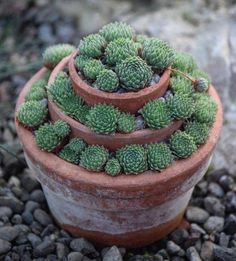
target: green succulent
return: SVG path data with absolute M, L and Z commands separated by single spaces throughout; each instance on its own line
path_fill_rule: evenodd
M 86 124 L 87 120 L 87 117 L 89 113 L 90 109 L 91 108 L 87 105 L 83 105 L 83 106 L 77 108 L 73 114 L 73 118 L 79 121 L 83 124 Z
M 26 94 L 25 99 L 25 101 L 38 101 L 42 100 L 47 97 L 46 91 L 44 89 L 32 90 L 32 89 Z
M 171 112 L 166 102 L 160 99 L 156 100 L 154 100 L 149 102 L 142 108 L 141 113 L 147 126 L 153 129 L 158 129 L 163 128 L 167 126 L 171 123 L 172 118 L 171 116 Z
M 116 157 L 119 161 L 126 175 L 127 174 L 138 174 L 147 170 L 147 155 L 145 149 L 140 145 L 132 144 L 134 145 L 128 145 L 120 149 L 116 152 Z
M 93 80 L 97 80 L 96 79 L 99 74 L 104 68 L 104 66 L 100 60 L 99 60 L 91 59 L 93 60 L 89 60 L 85 65 L 83 69 L 83 72 L 86 78 Z
M 170 149 L 166 144 L 162 143 L 154 143 L 156 144 L 151 144 L 147 146 L 147 157 L 149 168 L 149 169 L 154 170 L 162 170 L 168 167 L 171 163 L 173 159 L 173 157 Z
M 49 68 L 53 68 L 65 57 L 69 55 L 73 52 L 75 51 L 75 47 L 73 45 L 67 44 L 56 44 L 58 45 L 54 45 L 47 48 L 46 49 L 43 54 L 43 62 L 45 66 Z
M 40 79 L 42 80 L 38 80 L 33 83 L 31 89 L 29 89 L 35 91 L 38 90 L 44 90 L 46 89 L 47 81 L 44 79 Z
M 209 75 L 205 72 L 198 69 L 193 70 L 190 74 L 190 76 L 194 78 L 195 79 L 203 78 L 208 82 L 208 86 L 210 84 L 211 80 Z
M 101 171 L 106 163 L 108 159 L 109 155 L 108 150 L 106 149 L 102 146 L 95 145 L 91 145 L 86 148 L 85 149 L 82 153 L 80 159 L 80 166 L 90 171 Z
M 180 94 L 180 95 L 184 94 L 188 95 L 192 95 L 194 91 L 194 88 L 192 82 L 188 79 L 185 78 L 181 76 L 172 76 L 170 80 L 170 86 L 172 91 L 176 94 Z
M 129 57 L 127 58 L 116 66 L 116 71 L 120 81 L 123 87 L 128 90 L 135 91 L 142 89 L 150 84 L 152 77 L 153 73 L 150 67 L 139 57 L 133 56 L 134 57 Z
M 200 78 L 196 80 L 194 86 L 197 92 L 204 92 L 208 91 L 209 87 L 209 81 L 207 79 L 203 78 Z
M 114 133 L 116 129 L 119 113 L 118 109 L 108 104 L 98 104 L 91 108 L 88 115 L 87 116 L 87 124 L 94 132 L 102 134 L 107 134 Z
M 103 28 L 99 30 L 99 33 L 105 38 L 107 42 L 110 42 L 115 40 L 119 38 L 125 38 L 132 39 L 133 35 L 133 30 L 131 26 L 123 22 L 114 22 L 101 27 Z
M 195 109 L 193 114 L 193 118 L 197 120 L 198 122 L 205 123 L 210 126 L 214 123 L 216 115 L 217 108 L 217 104 L 215 102 L 212 97 L 205 95 L 201 95 L 199 96 L 195 96 L 195 98 L 198 97 L 195 102 Z
M 43 123 L 46 119 L 47 117 L 48 111 L 45 105 L 40 101 L 27 101 L 20 106 L 17 112 L 17 118 L 22 124 L 31 128 L 33 128 L 37 127 Z
M 51 74 L 51 72 L 52 72 L 49 68 L 44 75 L 43 78 L 43 79 L 47 84 L 49 79 L 50 78 Z M 45 87 L 46 87 L 46 86 L 45 85 Z
M 134 115 L 133 115 L 129 113 L 121 113 L 118 119 L 118 126 L 117 128 L 119 132 L 124 133 L 129 133 L 134 131 L 135 129 L 135 119 Z
M 177 69 L 185 73 L 190 73 L 195 70 L 197 69 L 197 65 L 194 59 L 190 54 L 183 52 L 175 52 L 174 59 L 172 64 L 172 68 L 175 69 Z M 173 74 L 175 75 L 174 71 Z
M 70 126 L 65 122 L 61 120 L 59 120 L 55 122 L 53 126 L 54 128 L 54 130 L 57 136 L 61 139 L 63 139 L 69 135 L 70 131 Z
M 112 158 L 108 160 L 105 166 L 105 171 L 108 175 L 113 176 L 117 176 L 121 171 L 121 167 L 119 162 L 116 158 Z
M 155 70 L 162 71 L 172 64 L 172 63 L 174 59 L 174 51 L 169 45 L 167 42 L 154 38 L 152 38 L 147 41 L 145 41 L 142 55 L 143 57 L 146 61 L 148 65 L 152 66 Z
M 79 155 L 74 152 L 71 148 L 66 146 L 67 147 L 64 147 L 61 151 L 60 150 L 59 157 L 69 162 L 74 164 L 78 164 L 79 162 Z
M 121 62 L 127 58 L 131 56 L 136 56 L 137 54 L 137 48 L 135 44 L 132 40 L 124 38 L 119 38 L 109 43 L 105 51 L 105 55 L 107 63 L 112 65 L 116 65 L 116 64 Z
M 194 108 L 194 101 L 192 97 L 188 95 L 175 94 L 175 95 L 169 98 L 167 102 L 172 114 L 172 117 L 178 119 L 185 119 L 189 118 L 193 114 Z
M 68 147 L 73 151 L 75 152 L 73 153 L 80 155 L 87 146 L 86 142 L 83 139 L 79 138 L 72 138 L 66 146 L 67 147 Z
M 195 121 L 191 121 L 190 123 L 189 121 L 185 127 L 185 132 L 190 135 L 193 139 L 196 145 L 200 145 L 205 143 L 207 140 L 209 136 L 209 132 L 210 130 L 208 126 L 206 124 Z
M 170 141 L 170 147 L 173 152 L 177 156 L 180 158 L 186 158 L 190 156 L 195 152 L 197 148 L 194 142 L 194 139 L 190 135 L 183 131 L 180 131 L 178 130 L 171 136 Z
M 135 41 L 138 43 L 142 44 L 142 45 L 147 41 L 149 40 L 149 37 L 145 35 L 141 34 L 137 34 L 139 35 L 136 35 L 136 37 Z
M 84 104 L 84 102 L 82 98 L 75 94 L 72 96 L 62 99 L 61 104 L 60 102 L 59 106 L 64 113 L 74 118 L 75 116 L 76 115 L 77 115 L 79 109 L 80 111 Z
M 77 56 L 75 60 L 75 65 L 78 70 L 83 71 L 85 64 L 89 61 L 93 59 L 87 56 L 83 55 L 81 55 L 81 54 Z
M 106 41 L 104 37 L 99 34 L 90 34 L 82 39 L 78 47 L 81 54 L 92 58 L 96 58 L 100 57 L 103 53 L 104 49 L 106 45 Z
M 119 84 L 119 80 L 115 72 L 111 70 L 103 69 L 98 75 L 96 80 L 95 82 L 95 86 L 97 86 L 100 90 L 108 92 L 112 92 L 116 91 Z
M 39 128 L 35 133 L 35 139 L 36 143 L 40 149 L 46 151 L 50 152 L 54 150 L 60 145 L 63 140 L 68 134 L 68 130 L 69 126 L 66 123 L 62 124 L 62 121 L 57 121 L 59 122 L 55 122 L 55 124 L 50 123 L 46 123 Z M 60 130 L 60 127 L 64 128 L 62 129 L 64 130 Z M 67 125 L 67 127 L 64 126 Z

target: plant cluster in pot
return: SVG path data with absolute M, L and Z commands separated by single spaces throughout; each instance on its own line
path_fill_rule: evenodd
M 210 163 L 211 157 L 219 136 L 223 118 L 222 107 L 219 97 L 206 74 L 200 70 L 191 56 L 173 49 L 165 42 L 159 39 L 136 34 L 130 26 L 122 22 L 114 22 L 103 27 L 98 33 L 86 36 L 80 42 L 78 48 L 65 44 L 61 44 L 48 48 L 44 53 L 45 66 L 30 79 L 19 96 L 16 111 L 16 127 L 29 167 L 42 185 L 49 207 L 56 221 L 66 230 L 73 234 L 85 237 L 100 244 L 133 247 L 146 245 L 159 239 L 178 227 L 181 221 L 194 187 L 204 175 Z

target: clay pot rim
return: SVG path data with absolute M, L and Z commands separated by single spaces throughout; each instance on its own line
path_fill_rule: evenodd
M 76 185 L 81 186 L 81 185 L 111 189 L 135 189 L 147 187 L 156 187 L 154 186 L 162 187 L 176 179 L 182 182 L 191 175 L 191 170 L 197 169 L 213 151 L 219 137 L 223 121 L 223 113 L 221 101 L 216 91 L 213 86 L 210 86 L 209 93 L 214 99 L 217 104 L 218 108 L 216 116 L 216 120 L 212 128 L 208 139 L 206 143 L 198 148 L 198 149 L 190 158 L 175 161 L 166 169 L 159 174 L 149 170 L 136 176 L 134 175 L 124 175 L 124 174 L 114 177 L 109 176 L 103 172 L 96 173 L 88 171 L 80 166 L 69 163 L 61 159 L 57 156 L 51 153 L 48 153 L 40 150 L 35 143 L 34 137 L 32 133 L 24 128 L 16 121 L 16 129 L 20 139 L 26 152 L 30 157 L 35 162 L 49 173 L 54 173 L 53 177 L 58 180 L 59 177 L 66 182 Z M 16 110 L 24 100 L 26 94 L 33 82 L 41 78 L 48 69 L 43 68 L 35 74 L 28 82 L 20 94 L 17 101 Z
M 121 100 L 119 101 L 130 99 L 128 98 L 137 99 L 142 98 L 143 96 L 153 92 L 153 90 L 158 88 L 163 85 L 163 83 L 167 81 L 170 77 L 171 71 L 169 68 L 165 70 L 160 78 L 159 82 L 154 84 L 150 86 L 148 86 L 136 92 L 128 91 L 130 92 L 122 93 L 115 93 L 117 92 L 111 93 L 107 92 L 97 89 L 96 89 L 91 86 L 78 75 L 74 62 L 74 60 L 79 51 L 80 50 L 76 50 L 69 58 L 68 66 L 69 70 L 69 74 L 71 79 L 74 83 L 83 82 L 83 84 L 79 86 L 78 90 L 81 89 L 87 93 L 87 94 L 92 96 L 96 96 L 103 99 L 104 98 L 112 100 Z

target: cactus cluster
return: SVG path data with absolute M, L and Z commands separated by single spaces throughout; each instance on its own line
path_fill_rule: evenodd
M 197 69 L 197 65 L 194 59 L 190 54 L 182 52 L 177 52 L 176 50 L 174 57 L 174 59 L 172 64 L 172 68 L 177 69 L 181 71 L 186 73 L 190 73 Z M 175 72 L 173 72 L 173 75 L 175 75 Z
M 209 134 L 210 129 L 205 123 L 201 123 L 196 121 L 191 121 L 187 123 L 185 127 L 185 132 L 190 135 L 193 139 L 196 145 L 201 145 L 205 143 L 207 141 Z
M 88 60 L 85 64 L 83 70 L 85 77 L 87 77 L 87 78 L 92 80 L 96 80 L 96 79 L 99 74 L 104 68 L 104 66 L 100 60 L 92 59 L 90 60 Z
M 99 89 L 108 92 L 112 92 L 116 91 L 117 88 L 119 84 L 119 80 L 115 72 L 111 70 L 105 69 L 101 71 L 100 71 L 95 82 L 95 86 Z
M 129 113 L 122 113 L 119 115 L 118 122 L 118 126 L 117 128 L 119 132 L 124 133 L 130 133 L 134 131 L 135 129 L 135 119 L 134 115 L 133 115 Z
M 47 97 L 46 90 L 46 84 L 47 84 L 46 80 L 42 79 L 43 80 L 39 80 L 33 83 L 30 90 L 28 92 L 25 97 L 25 101 L 32 101 L 30 100 L 38 101 L 42 100 Z
M 113 176 L 117 176 L 121 171 L 121 167 L 119 162 L 116 158 L 112 158 L 108 160 L 105 166 L 105 171 L 108 175 Z
M 179 76 L 175 76 L 171 77 L 170 81 L 170 85 L 171 89 L 175 94 L 179 94 L 192 95 L 194 91 L 194 87 L 191 81 L 190 80 L 178 75 Z

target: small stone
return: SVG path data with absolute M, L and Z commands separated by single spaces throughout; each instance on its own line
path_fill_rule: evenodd
M 34 215 L 33 213 L 35 220 L 37 220 L 41 225 L 46 226 L 47 226 L 47 225 L 52 223 L 52 219 L 51 218 L 44 210 L 40 209 L 37 209 L 34 211 Z
M 17 198 L 12 195 L 13 196 L 0 196 L 0 206 L 5 206 L 10 207 L 13 211 L 15 213 L 21 213 L 23 210 L 24 206 L 22 202 L 17 199 Z
M 225 175 L 220 178 L 219 183 L 224 190 L 227 191 L 231 190 L 233 188 L 234 180 L 231 176 Z
M 165 259 L 169 259 L 169 256 L 166 250 L 164 249 L 162 249 L 158 251 L 159 256 L 160 255 Z
M 224 232 L 230 235 L 232 235 L 236 233 L 236 215 L 232 214 L 230 214 L 226 219 L 224 227 Z
M 42 190 L 38 189 L 39 190 L 34 190 L 30 195 L 30 199 L 33 201 L 37 201 L 35 202 L 41 203 L 46 201 L 44 194 Z
M 33 217 L 32 213 L 28 211 L 24 211 L 22 214 L 22 218 L 25 223 L 27 224 L 31 224 L 33 221 Z
M 96 250 L 92 244 L 90 242 L 83 238 L 78 238 L 73 240 L 72 240 L 70 244 L 70 248 L 75 251 L 80 252 L 85 255 L 95 253 L 96 251 Z
M 188 238 L 189 234 L 187 230 L 183 229 L 179 229 L 175 230 L 174 232 L 172 232 L 170 236 L 173 241 L 177 244 L 181 244 L 182 243 Z
M 119 250 L 116 246 L 112 246 L 105 254 L 106 255 L 104 255 L 102 260 L 105 261 L 121 261 L 123 260 L 121 254 Z
M 135 127 L 136 125 L 135 130 L 141 130 L 145 128 L 145 123 L 142 117 L 142 115 L 141 117 L 140 115 L 136 117 L 135 122 Z
M 168 241 L 167 244 L 167 249 L 168 253 L 170 253 L 172 255 L 177 254 L 180 250 L 181 249 L 177 244 L 172 241 Z
M 69 252 L 69 250 L 67 246 L 61 243 L 56 243 L 56 249 L 57 257 L 60 261 L 62 258 L 65 258 Z
M 162 256 L 157 253 L 157 254 L 154 255 L 154 260 L 157 261 L 163 261 L 164 260 Z
M 50 224 L 46 227 L 45 228 L 41 233 L 41 237 L 43 237 L 51 235 L 56 229 L 54 225 L 52 224 Z
M 225 207 L 220 201 L 218 198 L 211 196 L 209 196 L 204 199 L 204 206 L 207 211 L 212 214 L 218 216 L 224 217 L 225 213 Z
M 7 253 L 9 250 L 10 252 L 11 247 L 11 243 L 8 242 L 8 241 L 1 239 L 0 240 L 0 255 Z
M 206 232 L 203 228 L 198 225 L 194 223 L 191 224 L 191 230 L 190 228 L 191 233 L 199 232 L 197 233 L 204 235 L 206 234 Z
M 204 224 L 204 229 L 208 230 L 206 231 L 210 233 L 217 232 L 221 232 L 223 230 L 224 224 L 224 218 L 215 216 L 210 216 L 212 217 L 209 217 L 207 221 Z
M 213 243 L 209 241 L 205 241 L 202 246 L 202 247 L 201 251 L 200 256 L 202 259 L 202 260 L 207 261 L 213 261 L 213 251 L 214 245 Z
M 43 228 L 39 222 L 35 221 L 33 221 L 30 225 L 30 227 L 33 233 L 37 234 L 38 235 L 42 232 Z
M 221 231 L 219 241 L 219 245 L 223 247 L 228 247 L 229 242 L 230 238 L 230 236 L 225 234 L 226 233 L 222 232 Z
M 19 230 L 15 227 L 9 226 L 3 226 L 5 227 L 0 227 L 0 238 L 4 240 L 11 241 L 15 239 L 19 234 Z
M 215 245 L 213 251 L 215 260 L 226 261 L 231 261 L 236 260 L 236 248 L 228 248 L 222 247 Z
M 81 261 L 83 259 L 83 255 L 79 252 L 71 252 L 67 257 L 68 261 Z
M 193 207 L 191 206 L 187 208 L 186 216 L 188 220 L 188 221 L 198 223 L 203 223 L 208 219 L 209 215 L 206 211 L 198 207 Z
M 15 214 L 12 218 L 11 220 L 13 224 L 21 224 L 22 222 L 22 218 L 19 214 Z
M 3 206 L 5 207 L 0 207 L 0 218 L 5 216 L 9 218 L 11 217 L 13 213 L 12 214 L 12 210 L 8 207 Z
M 25 211 L 33 212 L 35 209 L 39 208 L 39 203 L 34 201 L 28 201 L 25 206 Z
M 227 175 L 229 174 L 227 169 L 223 168 L 221 169 L 215 170 L 209 173 L 209 179 L 215 182 L 218 182 L 223 175 Z
M 229 191 L 229 193 L 228 191 L 225 197 L 225 201 L 224 206 L 225 204 L 226 209 L 228 212 L 232 212 L 236 211 L 236 195 L 233 191 Z
M 23 188 L 28 192 L 33 192 L 31 191 L 35 190 L 40 187 L 39 183 L 30 171 L 29 169 L 25 169 L 24 172 L 23 177 L 22 175 L 21 181 Z
M 224 191 L 221 187 L 221 186 L 214 182 L 211 182 L 209 185 L 208 189 L 210 193 L 211 193 L 215 196 L 221 198 L 224 196 Z
M 34 248 L 42 242 L 41 238 L 38 236 L 32 233 L 29 233 L 27 236 L 28 240 L 31 244 L 33 248 Z
M 194 248 L 196 247 L 189 247 L 187 250 L 187 254 L 188 260 L 193 261 L 201 261 L 201 259 L 196 249 Z
M 54 252 L 55 248 L 55 243 L 50 240 L 46 240 L 44 241 L 35 247 L 35 248 L 33 252 L 34 256 L 37 257 L 44 257 Z

